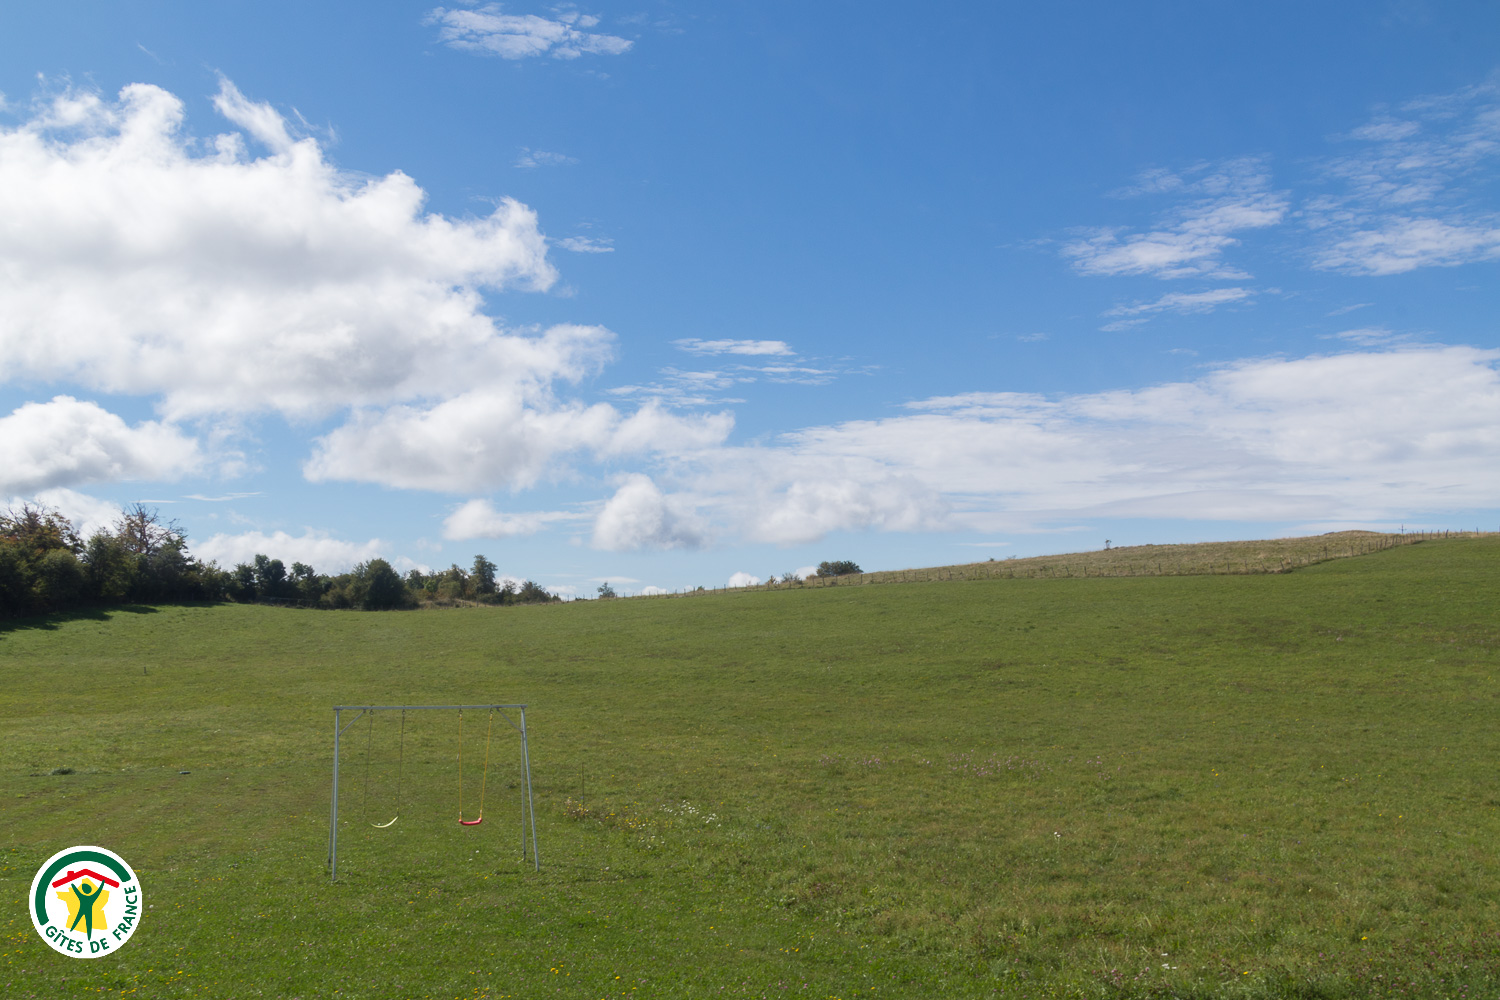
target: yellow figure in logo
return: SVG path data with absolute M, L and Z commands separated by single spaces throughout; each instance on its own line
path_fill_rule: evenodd
M 71 893 L 77 899 L 69 899 L 65 893 L 57 893 L 68 905 L 71 918 L 68 930 L 75 930 L 77 924 L 81 919 L 85 924 L 87 937 L 91 939 L 94 908 L 107 894 L 101 885 L 93 885 L 89 880 L 83 879 L 81 889 L 78 885 L 71 886 Z

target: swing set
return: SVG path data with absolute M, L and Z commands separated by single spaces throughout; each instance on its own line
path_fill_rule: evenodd
M 394 706 L 335 706 L 334 745 L 328 866 L 331 880 L 336 880 L 339 801 L 340 744 L 343 733 L 361 719 L 367 719 L 363 805 L 366 821 L 375 829 L 386 829 L 395 825 L 400 816 L 405 765 L 406 712 L 444 710 L 458 711 L 458 823 L 466 828 L 482 825 L 494 719 L 497 713 L 520 734 L 525 787 L 521 833 L 521 858 L 526 859 L 526 830 L 528 818 L 531 832 L 531 853 L 535 869 L 539 871 L 527 732 L 524 705 L 496 705 Z M 383 711 L 401 712 L 398 745 L 396 788 L 392 818 L 384 823 L 369 820 L 369 793 L 373 755 L 374 715 Z M 464 819 L 463 768 L 463 714 L 465 710 L 488 712 L 484 758 L 477 812 L 473 819 Z M 346 723 L 340 717 L 346 711 L 359 713 Z M 518 712 L 519 721 L 511 719 L 509 709 Z

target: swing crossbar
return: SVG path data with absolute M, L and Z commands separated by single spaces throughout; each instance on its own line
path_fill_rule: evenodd
M 536 872 L 541 869 L 537 847 L 528 740 L 525 716 L 526 704 L 505 704 L 437 705 L 335 705 L 332 787 L 328 864 L 331 882 L 337 879 L 337 840 L 340 740 L 343 732 L 366 714 L 374 711 L 477 710 L 496 712 L 520 734 L 526 799 L 524 805 L 521 835 L 522 858 L 525 859 L 527 820 L 530 826 L 532 858 Z M 360 713 L 347 723 L 341 722 L 341 713 L 348 711 Z M 473 821 L 459 820 L 461 824 L 467 826 L 477 825 L 483 821 L 482 815 Z M 506 709 L 518 710 L 519 723 L 506 714 Z

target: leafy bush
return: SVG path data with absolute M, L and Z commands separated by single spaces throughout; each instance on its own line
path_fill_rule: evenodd
M 815 574 L 821 577 L 832 577 L 845 575 L 858 574 L 863 572 L 857 563 L 847 560 L 839 560 L 837 561 L 823 561 L 819 565 Z

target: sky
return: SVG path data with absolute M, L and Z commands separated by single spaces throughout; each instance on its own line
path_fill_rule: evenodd
M 0 500 L 55 506 L 88 533 L 140 502 L 183 527 L 193 554 L 229 567 L 258 553 L 336 573 L 379 555 L 403 570 L 469 566 L 477 553 L 568 598 L 756 582 L 846 558 L 872 571 L 1141 544 L 1302 535 L 1349 529 L 1500 528 L 1500 9 L 1491 2 L 789 3 L 472 3 L 85 0 L 0 8 Z

